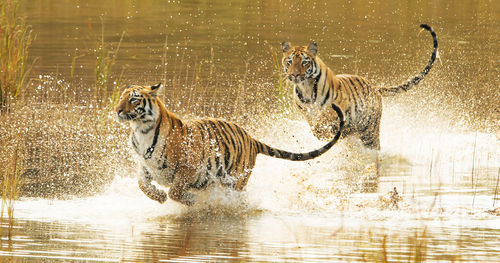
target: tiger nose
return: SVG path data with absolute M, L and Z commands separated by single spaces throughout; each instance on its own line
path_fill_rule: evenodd
M 116 112 L 118 115 L 122 112 L 123 112 L 123 110 L 119 108 L 118 109 L 117 107 Z
M 295 77 L 299 76 L 301 74 L 299 73 L 291 73 L 292 76 Z

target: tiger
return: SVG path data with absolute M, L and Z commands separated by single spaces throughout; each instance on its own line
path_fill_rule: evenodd
M 273 157 L 295 161 L 304 161 L 320 156 L 331 148 L 339 139 L 344 126 L 344 114 L 337 105 L 332 104 L 332 108 L 340 118 L 340 128 L 332 140 L 319 149 L 305 153 L 293 153 L 271 147 L 253 138 L 243 129 L 237 125 L 223 120 L 210 118 L 206 119 L 182 120 L 173 113 L 168 110 L 157 94 L 162 84 L 150 86 L 130 85 L 123 92 L 115 109 L 118 120 L 130 123 L 131 128 L 130 139 L 130 145 L 139 157 L 141 169 L 138 181 L 139 187 L 146 196 L 160 203 L 164 203 L 168 197 L 175 201 L 188 206 L 195 204 L 197 198 L 190 190 L 203 190 L 214 183 L 240 191 L 244 189 L 249 179 L 250 174 L 255 164 L 257 155 L 262 154 Z M 154 185 L 153 181 L 162 186 L 169 187 L 168 194 Z
M 317 56 L 318 46 L 314 41 L 307 46 L 293 46 L 288 42 L 282 42 L 283 57 L 282 64 L 288 82 L 293 88 L 293 101 L 310 126 L 315 137 L 321 140 L 329 140 L 338 131 L 339 123 L 339 118 L 330 106 L 334 104 L 339 106 L 345 115 L 345 126 L 342 133 L 342 138 L 351 135 L 357 135 L 364 146 L 369 149 L 380 150 L 380 125 L 382 110 L 382 97 L 400 93 L 408 90 L 422 81 L 432 68 L 438 52 L 438 43 L 435 31 L 426 24 L 421 24 L 420 27 L 430 32 L 433 39 L 433 49 L 430 60 L 421 73 L 400 86 L 380 88 L 372 86 L 366 78 L 355 75 L 337 75 Z

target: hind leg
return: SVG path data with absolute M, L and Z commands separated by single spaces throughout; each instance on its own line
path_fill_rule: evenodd
M 380 135 L 380 130 L 379 132 L 380 123 L 377 119 L 377 122 L 364 133 L 360 137 L 363 144 L 370 152 L 370 160 L 369 164 L 365 167 L 365 173 L 362 188 L 362 192 L 376 192 L 378 188 L 379 179 L 380 175 L 379 166 Z
M 378 120 L 377 123 L 373 125 L 367 129 L 361 134 L 360 138 L 364 146 L 369 149 L 374 150 L 380 150 L 380 124 Z
M 233 188 L 236 190 L 241 191 L 245 188 L 247 184 L 256 161 L 257 151 L 249 151 L 247 156 L 246 161 L 242 169 L 236 169 L 236 171 L 234 171 L 232 177 L 233 175 L 236 179 L 236 183 Z
M 190 184 L 194 181 L 194 177 L 196 177 L 196 170 L 192 168 L 183 166 L 178 168 L 178 170 L 172 185 L 169 190 L 168 195 L 172 200 L 182 203 L 182 204 L 190 206 L 194 204 L 196 200 L 195 195 L 189 192 Z

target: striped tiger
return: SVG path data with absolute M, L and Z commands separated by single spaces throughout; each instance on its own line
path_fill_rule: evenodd
M 282 42 L 283 57 L 282 63 L 288 81 L 293 87 L 293 96 L 295 104 L 308 122 L 315 137 L 321 140 L 330 139 L 338 130 L 339 121 L 335 112 L 331 109 L 330 105 L 338 105 L 345 114 L 345 127 L 342 132 L 342 136 L 357 134 L 366 148 L 380 150 L 380 123 L 382 111 L 382 97 L 406 91 L 419 83 L 428 73 L 432 67 L 437 54 L 438 46 L 436 34 L 432 28 L 424 23 L 419 26 L 429 32 L 433 38 L 433 51 L 427 65 L 420 74 L 402 85 L 388 88 L 378 88 L 371 85 L 365 78 L 355 75 L 336 75 L 317 55 L 318 48 L 316 43 L 312 43 L 308 46 L 293 46 L 288 42 Z
M 157 188 L 152 182 L 169 187 L 168 197 L 185 205 L 193 205 L 195 201 L 195 195 L 189 191 L 195 189 L 201 190 L 212 184 L 217 182 L 224 186 L 239 190 L 243 190 L 246 185 L 259 153 L 278 158 L 295 161 L 308 160 L 321 155 L 331 148 L 338 140 L 344 125 L 342 111 L 333 103 L 332 108 L 340 118 L 340 129 L 331 141 L 319 149 L 305 153 L 294 153 L 276 149 L 254 139 L 244 130 L 237 125 L 218 119 L 203 119 L 187 121 L 181 119 L 167 109 L 157 95 L 161 83 L 152 87 L 132 85 L 125 89 L 116 108 L 116 113 L 119 120 L 128 121 L 132 129 L 130 136 L 130 142 L 131 146 L 139 156 L 142 168 L 142 172 L 138 181 L 140 189 L 151 199 L 162 203 L 167 200 L 167 195 L 164 191 Z

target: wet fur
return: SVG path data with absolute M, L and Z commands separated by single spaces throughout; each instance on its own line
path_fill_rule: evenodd
M 186 205 L 191 205 L 195 203 L 195 197 L 190 189 L 204 189 L 209 185 L 216 183 L 238 190 L 243 190 L 247 183 L 252 169 L 255 164 L 257 154 L 261 153 L 273 157 L 297 161 L 311 159 L 321 155 L 333 146 L 340 137 L 343 126 L 343 114 L 339 107 L 332 105 L 333 110 L 339 115 L 341 120 L 340 129 L 331 141 L 319 149 L 306 153 L 293 153 L 273 148 L 252 138 L 243 129 L 236 125 L 222 120 L 214 119 L 204 119 L 188 121 L 182 120 L 168 110 L 156 95 L 161 84 L 149 87 L 143 86 L 130 86 L 124 91 L 116 108 L 116 113 L 119 119 L 130 123 L 132 130 L 130 137 L 131 146 L 140 158 L 142 169 L 139 181 L 139 187 L 148 197 L 161 203 L 165 202 L 168 197 Z M 161 185 L 170 187 L 168 194 L 154 185 L 153 181 Z
M 378 88 L 371 85 L 365 78 L 354 75 L 336 75 L 317 55 L 318 48 L 315 42 L 307 46 L 293 46 L 288 42 L 282 43 L 283 55 L 282 64 L 288 80 L 293 88 L 294 102 L 311 127 L 313 133 L 318 139 L 325 140 L 331 139 L 338 132 L 339 122 L 338 117 L 330 106 L 334 104 L 339 106 L 345 115 L 345 128 L 342 133 L 343 136 L 357 134 L 364 145 L 368 148 L 380 150 L 380 123 L 382 111 L 382 97 L 406 91 L 420 82 L 430 71 L 437 55 L 437 38 L 435 33 L 429 25 L 421 24 L 422 28 L 430 32 L 433 38 L 434 49 L 427 65 L 421 73 L 403 85 L 387 88 Z

